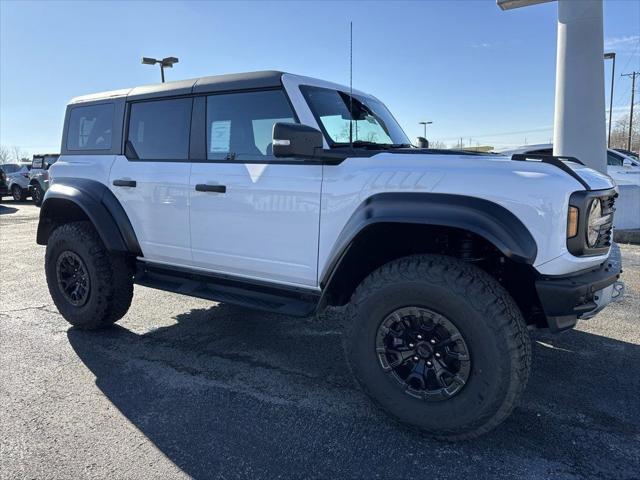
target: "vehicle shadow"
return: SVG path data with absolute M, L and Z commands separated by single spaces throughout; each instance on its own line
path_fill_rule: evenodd
M 96 377 L 96 384 L 113 405 L 187 475 L 198 478 L 255 476 L 259 477 L 372 478 L 415 478 L 438 472 L 440 479 L 452 476 L 536 475 L 544 478 L 556 472 L 566 475 L 632 478 L 639 470 L 640 346 L 575 330 L 559 335 L 536 335 L 531 379 L 521 404 L 504 424 L 495 431 L 476 440 L 451 444 L 434 441 L 422 433 L 398 425 L 376 409 L 352 382 L 344 357 L 340 334 L 341 312 L 335 311 L 322 318 L 297 319 L 222 305 L 178 315 L 175 324 L 139 335 L 119 326 L 99 333 L 70 329 L 67 336 L 75 352 Z
M 19 210 L 18 209 L 14 207 L 8 206 L 2 203 L 0 203 L 0 215 L 6 214 L 10 214 L 14 213 Z

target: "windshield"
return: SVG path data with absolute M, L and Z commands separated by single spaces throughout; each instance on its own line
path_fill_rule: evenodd
M 301 90 L 318 123 L 332 146 L 345 146 L 350 144 L 350 136 L 354 146 L 368 145 L 377 146 L 410 146 L 410 141 L 384 104 L 372 98 L 354 94 L 351 98 L 348 93 L 330 89 L 308 86 L 301 86 Z

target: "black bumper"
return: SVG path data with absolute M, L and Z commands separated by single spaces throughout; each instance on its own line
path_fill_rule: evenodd
M 0 196 L 7 196 L 9 195 L 9 191 L 7 185 L 0 185 Z
M 619 278 L 622 271 L 619 246 L 613 243 L 610 253 L 609 258 L 598 267 L 568 276 L 562 276 L 544 277 L 536 281 L 536 289 L 551 332 L 559 332 L 573 327 L 581 316 L 588 314 L 603 306 L 597 303 L 598 299 L 597 293 L 615 283 Z

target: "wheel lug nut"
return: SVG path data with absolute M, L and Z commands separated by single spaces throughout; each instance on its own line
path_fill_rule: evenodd
M 436 340 L 432 338 L 430 341 L 431 344 L 435 344 L 436 342 Z
M 430 367 L 431 365 L 432 367 L 432 363 L 431 361 L 427 361 L 426 364 L 426 365 Z
M 413 343 L 409 343 L 409 347 L 412 348 L 414 347 L 414 344 Z
M 435 356 L 438 358 L 442 357 L 441 356 L 441 354 L 439 353 L 435 353 Z
M 420 341 L 422 339 L 422 335 L 418 334 L 417 337 Z
M 414 361 L 418 361 L 419 359 L 419 357 L 418 356 L 414 356 L 413 359 Z

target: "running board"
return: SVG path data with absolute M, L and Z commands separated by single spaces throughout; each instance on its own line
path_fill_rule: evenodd
M 134 276 L 134 282 L 139 285 L 189 296 L 220 302 L 228 303 L 265 311 L 301 317 L 311 315 L 316 311 L 321 297 L 320 292 L 308 289 L 270 284 L 225 275 L 203 272 L 180 267 L 173 267 L 139 261 L 136 264 L 136 272 Z

